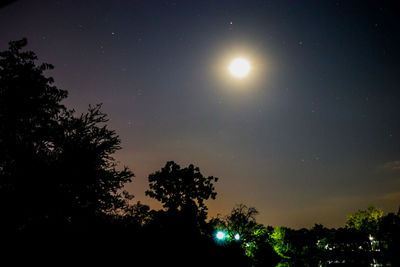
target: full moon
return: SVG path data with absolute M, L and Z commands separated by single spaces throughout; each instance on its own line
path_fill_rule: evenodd
M 237 78 L 241 78 L 240 79 L 245 77 L 249 74 L 251 67 L 249 62 L 247 59 L 241 57 L 233 59 L 229 66 L 229 70 L 231 74 L 232 75 Z

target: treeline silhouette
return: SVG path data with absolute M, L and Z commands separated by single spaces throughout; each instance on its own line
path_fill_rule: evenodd
M 97 260 L 105 258 L 123 259 L 140 266 L 157 266 L 162 265 L 189 266 L 325 266 L 333 264 L 358 265 L 383 264 L 390 263 L 394 266 L 400 262 L 396 257 L 400 247 L 400 212 L 386 214 L 372 206 L 349 216 L 345 228 L 329 229 L 317 224 L 311 229 L 296 230 L 285 227 L 264 226 L 256 221 L 257 209 L 241 204 L 237 205 L 229 215 L 208 219 L 205 201 L 216 198 L 215 184 L 219 178 L 211 176 L 207 177 L 202 175 L 199 168 L 192 165 L 183 168 L 171 160 L 160 170 L 149 175 L 149 189 L 145 194 L 161 202 L 164 208 L 156 211 L 139 202 L 133 203 L 133 196 L 124 190 L 124 185 L 132 180 L 134 174 L 126 167 L 119 169 L 112 155 L 121 148 L 119 136 L 107 126 L 108 118 L 101 110 L 101 105 L 89 106 L 87 113 L 79 115 L 62 104 L 68 93 L 56 87 L 52 78 L 45 76 L 44 72 L 53 68 L 49 63 L 37 64 L 35 52 L 22 50 L 28 44 L 26 39 L 9 42 L 9 49 L 0 53 L 0 232 L 2 237 L 23 238 L 24 242 L 12 248 L 27 249 L 35 248 L 41 240 L 52 240 L 49 244 L 55 248 L 65 245 L 58 251 L 60 255 L 68 251 L 71 255 L 90 255 Z

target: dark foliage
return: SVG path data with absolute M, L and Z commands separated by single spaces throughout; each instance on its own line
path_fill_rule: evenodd
M 204 201 L 210 199 L 215 199 L 217 194 L 213 183 L 218 181 L 218 178 L 213 176 L 205 177 L 201 174 L 199 168 L 192 165 L 192 164 L 185 168 L 181 168 L 179 165 L 172 161 L 169 161 L 161 170 L 149 175 L 149 184 L 150 190 L 145 191 L 147 195 L 161 202 L 163 206 L 173 213 L 179 211 L 199 218 L 199 220 L 205 220 L 207 208 Z
M 235 234 L 239 234 L 241 240 L 245 242 L 251 242 L 255 232 L 259 228 L 259 224 L 256 221 L 255 217 L 259 212 L 253 207 L 248 207 L 244 204 L 240 204 L 233 208 L 230 214 L 224 218 L 225 227 L 229 232 L 232 236 L 233 239 Z
M 63 228 L 71 230 L 85 231 L 89 229 L 90 221 L 111 211 L 121 208 L 129 198 L 128 194 L 121 192 L 123 185 L 131 181 L 132 173 L 126 168 L 121 171 L 117 170 L 112 154 L 120 148 L 120 141 L 117 135 L 105 125 L 107 118 L 100 110 L 100 105 L 89 107 L 88 113 L 77 117 L 60 102 L 67 97 L 67 92 L 53 85 L 53 78 L 44 76 L 44 71 L 54 68 L 49 64 L 35 65 L 36 55 L 30 51 L 21 51 L 28 41 L 24 40 L 10 42 L 9 50 L 0 53 L 0 207 L 3 218 L 2 223 L 7 232 L 43 229 L 47 231 Z

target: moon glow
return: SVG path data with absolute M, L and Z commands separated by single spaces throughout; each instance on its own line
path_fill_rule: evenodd
M 228 68 L 232 76 L 233 76 L 240 79 L 245 78 L 249 73 L 251 69 L 251 67 L 250 63 L 246 58 L 240 57 L 232 60 Z

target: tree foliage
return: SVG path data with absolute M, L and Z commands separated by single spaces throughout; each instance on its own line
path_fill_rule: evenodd
M 108 120 L 107 116 L 100 111 L 101 105 L 97 105 L 93 107 L 89 106 L 88 112 L 77 117 L 73 116 L 73 112 L 65 112 L 61 117 L 59 121 L 62 133 L 57 134 L 51 151 L 57 171 L 60 172 L 59 179 L 59 183 L 63 185 L 64 199 L 68 199 L 67 205 L 74 203 L 80 210 L 83 206 L 87 211 L 96 212 L 112 212 L 113 210 L 123 208 L 132 197 L 125 191 L 121 191 L 126 182 L 130 182 L 133 174 L 126 166 L 121 170 L 117 170 L 117 164 L 112 156 L 116 151 L 120 149 L 120 140 L 114 130 L 110 130 L 106 124 Z
M 256 221 L 255 216 L 259 213 L 255 207 L 248 207 L 244 204 L 240 204 L 233 208 L 230 214 L 226 216 L 224 220 L 225 226 L 232 238 L 237 234 L 239 234 L 241 239 L 245 242 L 250 241 L 252 236 L 257 229 L 259 224 Z
M 53 78 L 44 76 L 44 71 L 54 68 L 49 64 L 36 64 L 37 57 L 32 51 L 21 51 L 27 43 L 26 39 L 9 43 L 9 50 L 0 53 L 0 206 L 3 217 L 2 223 L 9 229 L 21 230 L 40 227 L 45 228 L 87 224 L 91 217 L 119 208 L 126 204 L 131 196 L 122 190 L 125 183 L 130 182 L 133 175 L 128 169 L 118 170 L 112 154 L 120 149 L 120 140 L 114 131 L 109 129 L 106 124 L 108 120 L 106 115 L 100 111 L 100 105 L 90 106 L 88 112 L 76 117 L 73 110 L 69 110 L 60 102 L 67 97 L 67 91 L 59 89 L 53 84 Z
M 367 208 L 367 210 L 360 210 L 355 213 L 348 216 L 347 218 L 346 227 L 354 229 L 370 234 L 374 233 L 377 231 L 379 222 L 380 220 L 383 216 L 384 215 L 383 210 L 379 209 L 372 205 Z
M 271 243 L 276 253 L 283 258 L 287 259 L 291 258 L 290 252 L 291 248 L 288 236 L 291 229 L 290 229 L 286 227 L 276 227 L 273 232 L 270 236 L 271 240 Z
M 151 197 L 161 202 L 164 208 L 166 208 L 171 211 L 195 210 L 205 216 L 207 208 L 204 202 L 209 199 L 215 199 L 217 194 L 215 191 L 214 183 L 218 181 L 218 178 L 213 176 L 206 177 L 202 175 L 199 168 L 191 164 L 187 168 L 182 168 L 173 161 L 169 161 L 161 170 L 149 175 L 148 179 L 150 189 L 145 192 L 147 196 Z

